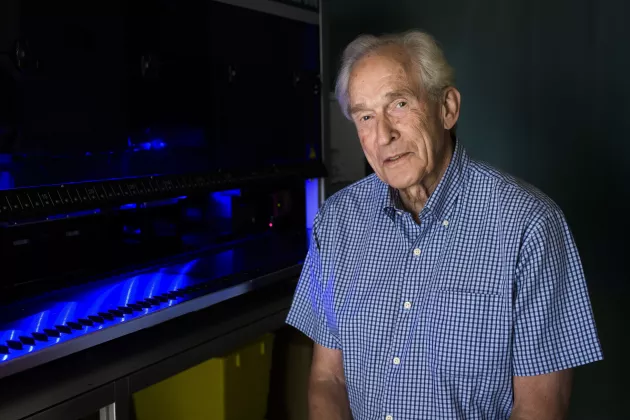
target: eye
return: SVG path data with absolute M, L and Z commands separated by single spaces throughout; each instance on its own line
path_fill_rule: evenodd
M 371 118 L 370 117 L 369 115 L 367 115 L 360 117 L 360 120 L 363 121 L 367 121 Z
M 405 101 L 401 101 L 396 104 L 397 109 L 398 108 L 402 108 L 406 106 L 407 104 L 407 102 Z

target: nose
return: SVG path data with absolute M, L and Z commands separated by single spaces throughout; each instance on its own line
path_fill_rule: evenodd
M 386 145 L 399 138 L 400 134 L 395 128 L 387 116 L 384 116 L 378 120 L 377 128 L 378 142 L 382 145 Z

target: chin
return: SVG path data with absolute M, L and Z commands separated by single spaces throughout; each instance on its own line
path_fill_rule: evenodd
M 384 182 L 393 188 L 401 190 L 401 189 L 405 189 L 417 184 L 421 181 L 418 176 L 418 173 L 414 171 L 415 172 L 401 173 L 389 174 L 385 173 L 385 176 L 381 178 Z
M 390 165 L 381 165 L 377 173 L 382 181 L 393 188 L 401 190 L 411 187 L 420 183 L 426 170 L 426 164 L 414 156 L 410 155 L 407 159 L 400 161 L 396 164 Z
M 419 183 L 417 182 L 412 182 L 393 180 L 395 181 L 387 181 L 386 183 L 393 188 L 397 189 L 398 190 L 404 190 L 411 187 L 411 186 L 416 185 Z

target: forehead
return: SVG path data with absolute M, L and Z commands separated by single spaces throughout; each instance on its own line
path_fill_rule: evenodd
M 412 75 L 411 64 L 408 56 L 400 47 L 392 46 L 388 46 L 374 52 L 372 52 L 363 57 L 354 65 L 350 76 L 349 87 L 349 91 L 351 102 L 353 102 L 353 98 L 359 101 L 359 97 L 370 97 L 374 95 L 383 94 L 391 90 L 415 90 L 416 80 Z

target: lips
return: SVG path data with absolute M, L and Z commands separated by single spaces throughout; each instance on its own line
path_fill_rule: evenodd
M 384 160 L 384 164 L 393 164 L 400 161 L 409 155 L 409 152 L 405 152 L 405 153 L 396 154 L 389 157 Z

